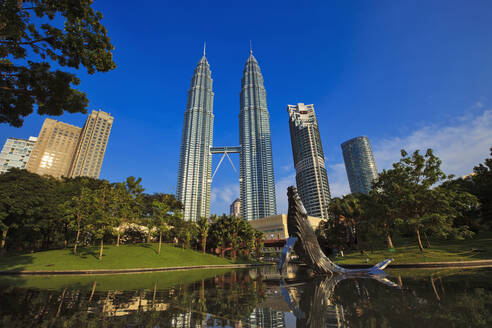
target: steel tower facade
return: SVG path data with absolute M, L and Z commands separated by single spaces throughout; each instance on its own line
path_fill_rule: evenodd
M 325 164 L 324 154 L 321 141 L 318 124 L 313 104 L 307 105 L 300 103 L 296 105 L 288 105 L 289 123 L 293 156 L 296 173 L 296 182 L 299 194 L 308 215 L 326 219 L 328 218 L 328 207 L 330 199 L 330 192 L 328 179 Z
M 258 219 L 276 214 L 276 202 L 270 128 L 269 116 L 263 79 L 258 63 L 250 50 L 250 55 L 246 62 L 241 83 L 239 125 L 241 154 L 240 155 L 240 183 L 241 213 L 243 218 L 249 220 Z
M 372 187 L 372 185 L 377 178 L 378 175 L 369 139 L 365 135 L 348 140 L 341 144 L 345 165 L 350 187 L 352 193 L 359 193 L 368 194 Z
M 208 217 L 210 209 L 211 175 L 212 156 L 210 149 L 213 143 L 213 103 L 214 95 L 212 88 L 211 70 L 204 51 L 203 57 L 196 66 L 189 91 L 183 125 L 181 147 L 176 195 L 177 199 L 181 201 L 184 207 L 183 219 L 189 221 L 195 221 L 202 217 Z

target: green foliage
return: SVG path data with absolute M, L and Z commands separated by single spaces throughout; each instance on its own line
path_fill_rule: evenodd
M 114 235 L 117 235 L 116 243 L 118 247 L 121 233 L 129 226 L 139 233 L 144 229 L 139 225 L 143 222 L 149 226 L 162 232 L 173 229 L 182 231 L 182 244 L 189 248 L 194 236 L 195 225 L 189 228 L 190 223 L 183 223 L 181 216 L 182 204 L 172 195 L 160 194 L 150 195 L 144 194 L 140 178 L 128 177 L 125 182 L 111 184 L 107 181 L 83 177 L 58 180 L 46 176 L 42 177 L 24 170 L 12 169 L 8 172 L 0 175 L 0 230 L 2 238 L 2 249 L 11 252 L 21 252 L 63 247 L 73 244 L 73 252 L 77 253 L 77 246 L 100 243 L 102 249 L 103 242 L 114 241 Z M 138 235 L 135 240 L 142 241 Z
M 477 221 L 479 201 L 471 191 L 471 181 L 453 180 L 442 172 L 440 168 L 441 162 L 429 148 L 423 156 L 418 150 L 410 155 L 402 149 L 400 161 L 393 164 L 393 168 L 380 173 L 369 195 L 357 194 L 332 199 L 329 209 L 331 218 L 319 226 L 320 243 L 326 247 L 369 249 L 379 248 L 385 240 L 389 249 L 393 247 L 392 237 L 416 235 L 419 248 L 423 252 L 422 238 L 425 238 L 426 244 L 430 247 L 428 238 L 453 239 L 470 238 L 484 227 Z M 482 172 L 489 172 L 482 168 Z
M 492 146 L 490 149 L 491 158 L 485 159 L 484 164 L 480 163 L 479 165 L 474 168 L 474 173 L 471 177 L 472 186 L 470 192 L 476 196 L 479 200 L 481 205 L 480 207 L 480 211 L 483 221 L 488 225 L 490 230 L 492 227 Z
M 24 117 L 32 113 L 35 105 L 39 114 L 60 115 L 65 111 L 72 112 L 86 112 L 88 100 L 84 93 L 72 88 L 72 85 L 79 85 L 80 81 L 75 74 L 59 70 L 52 70 L 51 65 L 78 69 L 83 65 L 90 74 L 109 71 L 116 67 L 112 57 L 113 46 L 105 28 L 101 23 L 102 13 L 93 10 L 91 0 L 5 0 L 0 3 L 0 123 L 7 123 L 16 127 L 22 126 Z M 63 21 L 63 26 L 58 22 Z
M 210 227 L 210 223 L 208 219 L 203 217 L 202 217 L 198 220 L 197 224 L 197 228 L 200 239 L 200 243 L 202 250 L 203 254 L 206 251 L 207 239 Z
M 210 227 L 207 243 L 213 248 L 218 248 L 222 257 L 225 255 L 226 248 L 232 250 L 232 258 L 235 259 L 238 252 L 242 252 L 244 256 L 249 256 L 250 251 L 255 249 L 259 237 L 256 231 L 248 223 L 248 222 L 240 218 L 224 215 L 214 219 Z

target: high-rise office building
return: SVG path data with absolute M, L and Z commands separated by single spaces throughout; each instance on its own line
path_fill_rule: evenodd
M 230 215 L 236 217 L 236 218 L 240 218 L 241 216 L 241 202 L 239 198 L 233 201 L 233 202 L 230 206 Z
M 50 175 L 56 178 L 65 177 L 69 177 L 86 176 L 94 178 L 99 178 L 101 168 L 110 132 L 114 118 L 107 113 L 100 111 L 93 111 L 88 117 L 83 129 L 76 126 L 61 122 L 48 118 L 44 122 L 29 160 L 25 168 L 29 171 L 41 175 Z
M 14 138 L 9 138 L 4 145 L 2 150 L 0 153 L 0 174 L 6 172 L 11 168 L 15 168 L 24 169 L 26 166 L 31 155 L 32 151 L 37 139 L 36 137 L 30 137 L 29 140 Z
M 42 175 L 50 175 L 56 178 L 64 176 L 68 177 L 69 171 L 81 132 L 81 128 L 72 125 L 47 118 L 44 122 L 26 168 L 28 171 Z
M 213 123 L 214 119 L 213 110 L 213 104 L 214 94 L 212 90 L 212 80 L 210 67 L 204 52 L 203 56 L 196 67 L 191 82 L 191 86 L 188 92 L 188 98 L 183 125 L 177 187 L 176 193 L 177 199 L 181 201 L 184 207 L 183 218 L 188 221 L 195 221 L 201 217 L 209 217 L 210 201 L 211 175 L 212 155 L 210 151 L 213 141 Z
M 289 121 L 292 149 L 296 174 L 296 182 L 299 195 L 308 214 L 309 215 L 325 219 L 328 218 L 328 206 L 330 199 L 330 192 L 323 151 L 318 124 L 313 105 L 306 105 L 301 102 L 296 105 L 288 105 L 287 109 L 289 116 Z
M 95 178 L 99 178 L 99 176 L 109 137 L 114 118 L 109 114 L 99 110 L 100 111 L 94 111 L 89 115 L 85 124 L 81 132 L 78 144 L 68 177 L 85 176 Z
M 240 106 L 239 125 L 241 153 L 240 158 L 240 198 L 242 202 L 242 218 L 249 220 L 258 219 L 276 214 L 276 202 L 270 128 L 269 116 L 263 79 L 258 63 L 250 50 L 250 55 L 246 62 L 241 83 L 242 87 L 240 94 Z
M 341 144 L 345 165 L 350 187 L 352 193 L 362 193 L 366 194 L 371 190 L 373 182 L 376 180 L 378 175 L 370 143 L 368 138 L 364 136 L 360 136 L 349 140 Z

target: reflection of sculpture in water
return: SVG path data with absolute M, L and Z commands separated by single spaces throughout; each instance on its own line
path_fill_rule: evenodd
M 383 270 L 394 259 L 388 259 L 373 266 L 373 267 L 365 269 L 349 269 L 341 267 L 333 263 L 323 252 L 318 242 L 315 234 L 307 218 L 307 214 L 297 192 L 296 188 L 292 186 L 288 188 L 288 198 L 289 204 L 287 221 L 289 237 L 286 242 L 278 268 L 281 274 L 285 268 L 292 250 L 294 250 L 303 262 L 316 273 L 321 274 L 331 274 L 335 273 L 339 274 L 362 275 L 386 275 Z
M 288 188 L 288 196 L 289 204 L 287 221 L 289 237 L 284 248 L 278 268 L 281 275 L 285 277 L 289 256 L 293 249 L 302 261 L 317 274 L 331 274 L 327 276 L 317 276 L 307 285 L 303 288 L 304 292 L 298 298 L 292 293 L 296 290 L 286 285 L 283 280 L 282 284 L 282 293 L 286 301 L 296 317 L 298 327 L 341 327 L 344 322 L 343 308 L 332 302 L 332 296 L 336 285 L 344 279 L 363 278 L 371 278 L 390 286 L 397 287 L 398 285 L 385 278 L 386 274 L 383 270 L 393 259 L 388 259 L 370 268 L 364 269 L 347 269 L 334 264 L 323 252 L 318 242 L 315 234 L 307 218 L 307 214 L 295 188 L 292 186 Z
M 333 295 L 337 284 L 343 280 L 348 279 L 354 279 L 356 276 L 342 274 L 341 275 L 323 276 L 316 276 L 308 283 L 301 286 L 297 284 L 289 285 L 284 282 L 281 283 L 282 290 L 282 294 L 289 307 L 297 318 L 297 327 L 321 328 L 328 327 L 344 327 L 345 321 L 343 307 L 333 301 Z M 366 278 L 371 278 L 391 287 L 397 287 L 399 286 L 384 277 L 376 275 L 366 275 Z M 302 288 L 302 293 L 295 292 Z M 362 275 L 356 278 L 364 278 Z

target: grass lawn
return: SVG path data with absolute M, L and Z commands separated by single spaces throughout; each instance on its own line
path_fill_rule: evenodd
M 344 258 L 338 257 L 335 262 L 338 264 L 374 264 L 388 258 L 394 258 L 394 263 L 436 262 L 445 261 L 465 261 L 487 259 L 492 259 L 492 233 L 488 232 L 478 234 L 474 239 L 447 241 L 431 241 L 431 248 L 426 248 L 422 254 L 419 250 L 416 241 L 408 239 L 394 242 L 395 246 L 395 251 L 391 252 L 387 249 L 379 249 L 372 251 L 365 251 L 363 255 L 356 251 L 346 251 Z
M 71 249 L 53 250 L 13 256 L 0 256 L 0 270 L 11 270 L 15 271 L 26 270 L 40 270 L 40 271 L 89 269 L 95 270 L 100 269 L 120 269 L 165 267 L 199 265 L 213 265 L 230 264 L 234 262 L 216 256 L 187 249 L 183 249 L 168 245 L 163 244 L 160 255 L 157 254 L 157 248 L 158 244 L 138 244 L 134 245 L 121 245 L 118 247 L 111 245 L 105 246 L 104 249 L 102 260 L 97 259 L 99 251 L 99 247 L 79 247 L 77 256 L 73 254 Z

